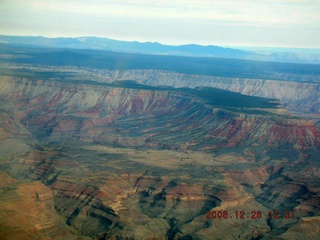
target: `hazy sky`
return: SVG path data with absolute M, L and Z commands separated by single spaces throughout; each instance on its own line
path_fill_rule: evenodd
M 206 45 L 271 46 L 320 48 L 320 0 L 156 0 L 39 0 L 0 0 L 0 35 L 27 35 L 53 37 L 97 36 L 123 40 L 155 41 L 167 44 L 177 44 L 194 43 Z

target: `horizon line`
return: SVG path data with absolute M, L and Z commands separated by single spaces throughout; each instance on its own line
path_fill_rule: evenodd
M 132 40 L 128 40 L 113 38 L 98 36 L 91 35 L 85 36 L 56 36 L 34 35 L 11 35 L 1 34 L 0 32 L 0 36 L 9 37 L 38 37 L 52 39 L 56 39 L 63 38 L 68 39 L 89 38 L 94 38 L 105 39 L 124 42 L 129 42 L 133 43 L 134 42 L 143 44 L 147 43 L 158 44 L 165 46 L 172 46 L 179 47 L 177 46 L 195 45 L 205 47 L 216 47 L 229 48 L 233 48 L 241 50 L 245 50 L 243 49 L 238 49 L 241 48 L 259 48 L 262 50 L 263 48 L 271 50 L 272 49 L 303 50 L 320 50 L 320 47 L 301 47 L 283 46 L 261 45 L 251 45 L 229 44 L 231 45 L 225 44 L 227 45 L 221 44 L 211 44 L 205 45 L 207 44 L 193 43 L 188 43 L 172 44 L 164 43 L 160 41 L 150 41 Z

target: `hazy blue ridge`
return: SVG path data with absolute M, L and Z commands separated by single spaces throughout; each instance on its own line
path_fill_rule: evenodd
M 112 51 L 130 53 L 152 54 L 161 55 L 191 56 L 194 57 L 211 57 L 224 58 L 241 59 L 265 61 L 292 62 L 295 63 L 313 63 L 317 64 L 320 63 L 320 57 L 311 53 L 302 55 L 297 53 L 276 53 L 268 54 L 230 48 L 215 46 L 203 46 L 195 44 L 191 44 L 176 46 L 165 45 L 155 42 L 147 42 L 143 43 L 135 41 L 131 42 L 127 41 L 111 40 L 113 39 L 94 37 L 60 38 L 49 38 L 38 36 L 6 36 L 0 35 L 0 43 L 17 44 L 27 46 L 59 48 L 88 49 Z

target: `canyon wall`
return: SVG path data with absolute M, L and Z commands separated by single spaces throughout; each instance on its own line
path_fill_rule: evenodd
M 212 107 L 197 97 L 177 92 L 133 89 L 57 82 L 5 77 L 0 82 L 0 94 L 4 100 L 3 107 L 9 110 L 15 108 L 14 115 L 38 140 L 55 141 L 62 139 L 71 139 L 75 137 L 85 140 L 107 142 L 127 146 L 143 146 L 166 147 L 176 149 L 211 149 L 223 147 L 246 146 L 259 142 L 271 148 L 281 145 L 294 145 L 296 149 L 308 149 L 320 146 L 319 136 L 320 132 L 312 121 L 292 118 L 266 112 L 259 114 L 249 114 Z
M 175 87 L 185 87 L 194 88 L 200 86 L 208 86 L 242 93 L 248 95 L 279 99 L 283 104 L 283 106 L 294 112 L 306 114 L 315 114 L 318 118 L 320 114 L 320 91 L 319 76 L 301 75 L 297 76 L 292 80 L 290 76 L 285 76 L 289 80 L 276 80 L 244 78 L 235 78 L 212 76 L 185 74 L 176 73 L 167 71 L 153 70 L 129 70 L 125 71 L 111 70 L 97 70 L 96 74 L 100 76 L 100 81 L 105 81 L 109 82 L 123 80 L 134 80 L 144 84 L 155 86 L 159 86 L 163 85 Z

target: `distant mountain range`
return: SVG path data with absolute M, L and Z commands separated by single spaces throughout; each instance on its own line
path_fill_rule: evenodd
M 276 53 L 256 52 L 216 46 L 204 46 L 193 44 L 175 46 L 165 45 L 154 42 L 147 42 L 143 43 L 135 41 L 133 42 L 114 40 L 106 38 L 92 37 L 60 38 L 49 38 L 38 36 L 6 36 L 0 35 L 0 44 L 8 44 L 34 46 L 40 47 L 38 46 L 57 48 L 91 49 L 101 50 L 130 53 L 135 53 L 161 55 L 171 55 L 197 57 L 208 57 L 223 58 L 240 59 L 266 61 L 288 62 L 295 63 L 307 63 L 320 64 L 320 56 L 319 52 L 301 54 L 301 52 L 294 53 L 294 52 L 287 53 L 283 52 Z

